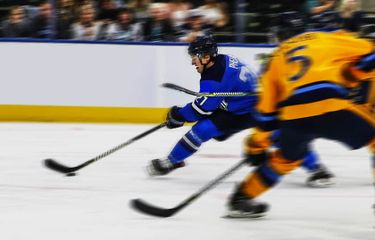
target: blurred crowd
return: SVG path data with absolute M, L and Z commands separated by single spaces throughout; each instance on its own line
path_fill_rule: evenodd
M 52 0 L 40 1 L 12 0 L 6 7 L 2 7 L 3 11 L 1 27 L 1 37 L 10 38 L 35 38 L 58 39 L 91 40 L 144 41 L 155 41 L 192 42 L 196 37 L 209 34 L 218 35 L 221 42 L 252 42 L 251 36 L 262 34 L 269 36 L 277 25 L 277 21 L 272 20 L 281 13 L 295 11 L 306 15 L 306 25 L 313 24 L 315 19 L 322 20 L 327 12 L 335 12 L 340 19 L 340 27 L 357 32 L 363 30 L 365 14 L 360 9 L 360 0 L 307 0 L 303 1 L 293 0 L 276 1 L 266 0 L 261 1 L 251 0 L 235 0 L 231 1 L 211 0 L 174 0 L 164 1 L 142 0 Z M 254 25 L 263 27 L 261 29 L 253 28 Z M 261 41 L 270 42 L 271 37 Z M 253 16 L 261 16 L 262 21 Z M 248 38 L 240 37 L 248 33 Z
M 202 1 L 201 5 L 196 7 L 191 2 L 182 0 L 174 0 L 166 2 L 151 2 L 151 0 L 133 0 L 127 1 L 105 0 L 58 0 L 54 1 L 42 1 L 37 6 L 21 5 L 11 6 L 8 14 L 3 21 L 1 28 L 2 37 L 13 38 L 25 38 L 29 37 L 36 38 L 94 40 L 152 41 L 190 41 L 201 35 L 222 29 L 228 24 L 228 17 L 225 1 L 208 0 Z

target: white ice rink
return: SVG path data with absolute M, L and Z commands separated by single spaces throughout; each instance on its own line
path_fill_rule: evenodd
M 351 152 L 336 143 L 325 141 L 319 141 L 315 144 L 324 162 L 337 176 L 337 184 L 331 188 L 323 189 L 313 189 L 305 187 L 304 182 L 307 175 L 301 168 L 285 178 L 282 184 L 263 195 L 261 199 L 271 204 L 271 210 L 265 219 L 252 220 L 246 219 L 239 220 L 223 218 L 227 198 L 232 191 L 235 183 L 243 179 L 250 168 L 245 167 L 171 218 L 163 219 L 143 215 L 129 208 L 128 201 L 133 198 L 141 198 L 158 206 L 170 208 L 175 206 L 240 160 L 241 142 L 247 132 L 243 132 L 225 142 L 212 141 L 205 144 L 198 153 L 188 160 L 188 166 L 178 170 L 165 177 L 149 179 L 144 169 L 149 160 L 166 155 L 188 128 L 184 128 L 172 130 L 162 129 L 83 169 L 74 177 L 65 177 L 42 166 L 42 159 L 52 158 L 71 166 L 77 165 L 153 127 L 155 125 L 35 124 L 1 123 L 0 128 L 0 240 L 7 240 L 186 240 L 350 240 L 375 240 L 375 217 L 371 209 L 375 197 L 371 176 L 369 156 L 366 149 Z

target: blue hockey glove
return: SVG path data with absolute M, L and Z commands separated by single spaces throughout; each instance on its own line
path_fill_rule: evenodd
M 181 114 L 180 115 L 179 110 L 180 108 L 176 106 L 173 106 L 168 113 L 166 119 L 166 124 L 167 128 L 171 129 L 180 127 L 184 125 L 185 121 Z

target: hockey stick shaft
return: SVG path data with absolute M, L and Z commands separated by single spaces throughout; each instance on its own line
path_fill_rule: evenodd
M 53 170 L 63 173 L 69 173 L 74 172 L 83 168 L 117 151 L 134 142 L 135 141 L 140 139 L 148 135 L 165 126 L 166 126 L 166 123 L 164 122 L 136 136 L 125 142 L 114 147 L 87 161 L 77 166 L 73 167 L 68 167 L 52 159 L 46 159 L 44 162 L 45 166 Z
M 163 87 L 179 91 L 195 96 L 200 97 L 235 97 L 254 96 L 258 94 L 251 92 L 218 92 L 202 93 L 196 92 L 177 85 L 172 83 L 163 83 L 162 85 Z
M 189 205 L 203 194 L 215 186 L 219 183 L 224 179 L 232 174 L 243 165 L 246 161 L 246 159 L 242 160 L 207 184 L 198 191 L 187 198 L 175 207 L 173 208 L 163 208 L 154 206 L 140 199 L 132 199 L 130 203 L 132 208 L 138 211 L 152 216 L 161 217 L 169 217 L 174 215 L 182 209 Z

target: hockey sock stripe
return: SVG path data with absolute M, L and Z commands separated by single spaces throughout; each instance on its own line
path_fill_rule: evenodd
M 192 142 L 185 136 L 183 136 L 181 143 L 185 142 L 184 143 L 186 144 L 183 144 L 189 146 L 189 148 L 194 149 L 192 150 L 197 151 L 199 149 L 200 145 L 196 146 L 198 145 L 196 145 Z
M 264 164 L 266 165 L 261 166 L 257 171 L 260 179 L 268 186 L 271 187 L 277 183 L 280 179 L 282 176 L 277 173 L 278 172 L 272 171 L 274 170 L 267 165 L 269 164 Z

